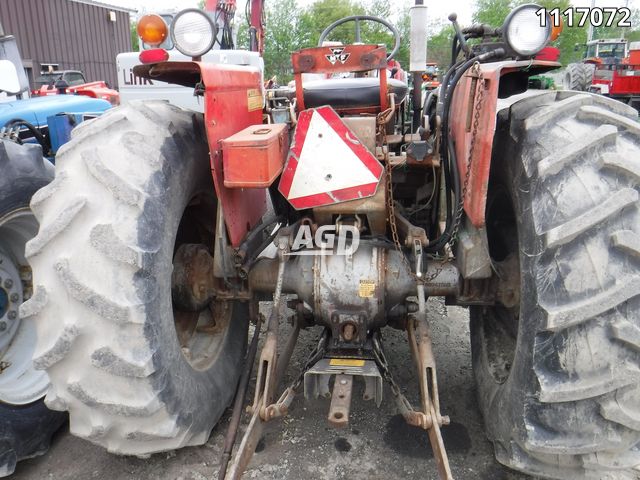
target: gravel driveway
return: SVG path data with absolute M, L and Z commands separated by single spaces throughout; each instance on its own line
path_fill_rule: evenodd
M 364 480 L 379 479 L 436 480 L 438 476 L 426 432 L 407 425 L 397 411 L 387 384 L 382 405 L 378 410 L 373 403 L 361 401 L 362 386 L 355 381 L 349 429 L 337 430 L 329 427 L 326 419 L 330 402 L 325 399 L 309 402 L 300 395 L 292 405 L 290 415 L 269 425 L 244 478 L 265 480 L 286 479 L 337 479 Z M 490 443 L 485 439 L 482 421 L 476 402 L 476 394 L 471 367 L 467 311 L 461 308 L 447 307 L 439 300 L 429 300 L 434 347 L 438 368 L 441 410 L 451 417 L 451 425 L 443 428 L 443 434 L 455 480 L 527 480 L 532 478 L 507 470 L 495 461 Z M 44 456 L 22 462 L 11 480 L 72 479 L 116 480 L 123 479 L 202 480 L 216 478 L 225 430 L 229 416 L 228 412 L 204 446 L 153 455 L 147 459 L 115 456 L 64 431 L 59 433 L 50 451 Z M 387 329 L 383 333 L 386 352 L 396 379 L 414 405 L 420 404 L 412 361 L 403 332 Z M 288 373 L 290 381 L 297 373 L 316 342 L 320 329 L 316 327 L 302 332 Z

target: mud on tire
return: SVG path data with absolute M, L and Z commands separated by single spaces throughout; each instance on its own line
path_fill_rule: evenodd
M 204 352 L 205 360 L 192 362 L 191 351 L 178 339 L 171 295 L 172 258 L 178 246 L 199 235 L 212 236 L 215 229 L 215 201 L 202 116 L 161 102 L 130 102 L 78 127 L 69 143 L 58 152 L 55 181 L 35 195 L 30 205 L 40 221 L 40 231 L 26 248 L 37 282 L 33 299 L 24 306 L 24 314 L 35 318 L 40 339 L 35 358 L 36 367 L 47 370 L 53 384 L 45 400 L 50 408 L 70 411 L 70 431 L 116 453 L 141 455 L 205 442 L 233 395 L 245 350 L 248 319 L 244 304 L 226 302 L 219 319 L 222 327 L 213 340 L 198 337 L 198 348 Z M 196 316 L 198 324 L 212 321 L 208 310 Z M 200 334 L 194 323 L 193 338 Z
M 504 189 L 513 214 L 486 212 L 490 245 L 493 227 L 507 233 L 510 220 L 513 224 L 519 268 L 520 294 L 519 309 L 474 307 L 471 312 L 472 354 L 481 410 L 499 461 L 512 468 L 548 478 L 632 479 L 640 476 L 640 218 L 639 207 L 640 163 L 640 128 L 636 111 L 620 103 L 590 94 L 552 92 L 525 99 L 500 113 L 489 192 Z M 489 246 L 497 265 L 503 261 L 509 243 L 500 248 Z

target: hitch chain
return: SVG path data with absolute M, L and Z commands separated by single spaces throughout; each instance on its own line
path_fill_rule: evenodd
M 455 244 L 457 240 L 458 233 L 464 211 L 464 204 L 467 195 L 472 168 L 472 161 L 476 143 L 480 120 L 482 105 L 484 101 L 485 87 L 486 81 L 481 70 L 479 62 L 475 62 L 471 69 L 473 78 L 477 79 L 477 83 L 472 81 L 472 88 L 475 87 L 476 91 L 472 93 L 475 100 L 475 105 L 474 120 L 469 147 L 466 170 L 461 195 L 462 200 L 458 207 L 454 221 L 450 243 Z
M 464 203 L 467 194 L 472 168 L 473 153 L 475 149 L 479 127 L 481 111 L 484 98 L 486 81 L 482 73 L 479 62 L 475 62 L 471 69 L 473 77 L 479 80 L 472 85 L 477 89 L 473 94 L 475 99 L 474 120 L 469 147 L 466 170 L 461 193 L 462 200 L 457 209 L 454 220 L 450 242 L 453 246 L 456 242 L 464 210 Z M 398 233 L 392 187 L 392 168 L 386 153 L 385 164 L 387 199 L 386 200 L 390 227 L 394 244 L 397 251 L 403 253 Z M 426 277 L 413 271 L 405 255 L 402 253 L 402 259 L 407 270 L 418 285 L 425 285 L 435 280 L 442 271 L 445 265 L 452 260 L 446 255 L 432 273 Z M 382 144 L 386 145 L 386 130 L 385 125 L 388 121 L 389 111 L 379 113 L 377 119 L 378 135 L 382 140 Z
M 399 237 L 396 219 L 395 206 L 393 195 L 392 178 L 392 169 L 387 152 L 385 156 L 386 189 L 387 193 L 386 198 L 386 203 L 389 223 L 395 248 L 401 255 L 402 260 L 410 276 L 415 280 L 417 284 L 426 284 L 434 280 L 442 271 L 445 265 L 449 260 L 445 257 L 441 264 L 439 264 L 435 271 L 426 277 L 416 274 L 411 267 L 407 258 L 402 249 Z M 386 126 L 389 116 L 388 110 L 378 114 L 377 119 L 378 134 L 381 139 L 384 146 L 387 143 L 386 136 Z
M 379 333 L 373 337 L 373 351 L 376 363 L 383 377 L 389 384 L 401 414 L 408 422 L 410 417 L 412 419 L 410 423 L 415 426 L 422 426 L 420 421 L 416 422 L 416 415 L 418 415 L 409 401 L 402 392 L 399 386 L 393 377 L 387 360 L 381 345 Z
M 315 365 L 320 360 L 324 357 L 328 336 L 328 331 L 326 328 L 315 348 L 310 354 L 304 366 L 296 378 L 284 391 L 276 403 L 268 406 L 266 410 L 268 419 L 274 418 L 287 415 L 289 407 L 303 382 L 305 373 Z

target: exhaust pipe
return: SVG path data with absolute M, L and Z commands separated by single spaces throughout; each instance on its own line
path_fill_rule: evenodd
M 427 6 L 423 5 L 423 0 L 416 0 L 415 5 L 410 8 L 410 71 L 413 76 L 413 111 L 412 132 L 416 132 L 421 124 L 422 94 L 421 83 L 422 85 L 422 73 L 426 70 L 427 56 Z

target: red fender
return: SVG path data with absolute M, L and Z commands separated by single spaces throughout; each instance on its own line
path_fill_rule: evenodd
M 475 147 L 472 153 L 472 164 L 467 191 L 464 201 L 464 209 L 469 219 L 475 227 L 480 228 L 485 225 L 485 211 L 494 137 L 496 128 L 498 103 L 498 94 L 501 77 L 508 73 L 524 69 L 542 72 L 560 67 L 559 63 L 533 60 L 534 61 L 513 61 L 482 64 L 481 69 L 485 82 L 484 100 L 481 108 Z M 461 78 L 454 93 L 451 109 L 450 134 L 454 140 L 458 167 L 462 181 L 465 177 L 468 163 L 471 138 L 475 119 L 475 103 L 471 97 L 472 75 L 470 71 Z M 468 114 L 471 115 L 471 125 L 467 128 Z
M 224 186 L 222 167 L 222 153 L 220 141 L 240 131 L 249 126 L 263 123 L 262 113 L 263 105 L 262 76 L 260 70 L 254 67 L 196 62 L 165 62 L 151 65 L 141 65 L 134 67 L 134 74 L 143 77 L 193 87 L 200 83 L 204 86 L 205 122 L 210 154 L 211 169 L 217 197 L 221 204 L 230 242 L 233 247 L 238 247 L 247 234 L 260 220 L 267 208 L 267 189 L 232 189 Z

